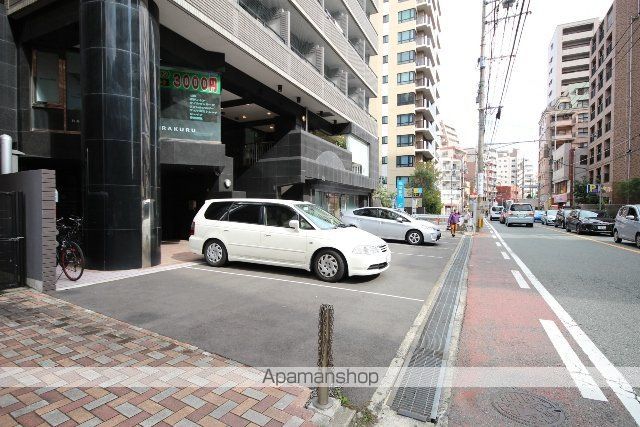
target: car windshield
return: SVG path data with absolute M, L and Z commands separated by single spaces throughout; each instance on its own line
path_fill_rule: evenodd
M 533 210 L 531 205 L 527 204 L 512 204 L 510 208 L 511 211 L 531 211 Z
M 602 218 L 605 216 L 605 212 L 601 212 L 585 211 L 580 211 L 580 215 L 579 213 L 580 218 L 585 218 L 583 219 L 592 218 Z
M 296 204 L 295 207 L 304 213 L 309 220 L 317 227 L 323 230 L 346 227 L 338 218 L 314 204 Z
M 547 213 L 548 217 L 550 215 L 556 215 L 558 211 L 556 210 L 548 210 Z
M 503 210 L 503 207 L 492 207 L 492 209 L 491 207 L 492 211 L 497 212 L 499 212 Z

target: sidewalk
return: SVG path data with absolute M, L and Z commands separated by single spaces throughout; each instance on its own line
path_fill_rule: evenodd
M 446 417 L 451 425 L 624 425 L 636 425 L 612 390 L 606 387 L 599 388 L 587 374 L 583 376 L 584 382 L 577 385 L 572 378 L 590 368 L 589 360 L 571 338 L 561 322 L 536 289 L 528 280 L 510 254 L 489 228 L 485 228 L 475 236 L 470 257 L 466 305 L 455 366 L 459 368 L 523 368 L 527 370 L 539 368 L 538 373 L 544 373 L 546 368 L 558 372 L 564 386 L 553 385 L 516 387 L 505 385 L 513 378 L 498 377 L 494 383 L 479 387 L 453 387 Z M 594 374 L 593 379 L 600 384 L 604 381 Z M 531 377 L 532 384 L 539 378 Z
M 310 389 L 301 387 L 274 388 L 270 387 L 256 389 L 242 387 L 232 370 L 241 364 L 225 358 L 113 319 L 31 290 L 21 289 L 0 294 L 0 367 L 68 367 L 81 366 L 104 367 L 140 366 L 197 367 L 228 367 L 228 387 L 213 388 L 131 388 L 119 387 L 97 388 L 0 388 L 0 426 L 34 426 L 44 424 L 58 426 L 132 425 L 153 426 L 210 426 L 221 425 L 244 426 L 287 426 L 310 425 L 313 412 L 303 407 L 310 397 Z

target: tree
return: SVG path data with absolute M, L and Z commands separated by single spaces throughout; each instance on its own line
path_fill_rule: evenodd
M 442 207 L 440 190 L 438 188 L 438 182 L 440 177 L 440 173 L 435 167 L 434 163 L 430 162 L 422 162 L 417 164 L 414 173 L 409 178 L 409 186 L 415 189 L 422 189 L 422 204 L 427 213 L 440 214 Z
M 383 207 L 389 208 L 393 206 L 393 200 L 396 196 L 396 192 L 388 189 L 386 185 L 380 183 L 373 193 L 373 198 L 378 199 Z
M 616 198 L 627 203 L 635 203 L 640 202 L 640 178 L 633 178 L 629 180 L 621 181 L 615 184 Z
M 574 183 L 573 196 L 575 204 L 597 204 L 599 201 L 599 197 L 596 195 L 587 193 L 587 186 L 589 183 L 585 176 L 581 181 Z

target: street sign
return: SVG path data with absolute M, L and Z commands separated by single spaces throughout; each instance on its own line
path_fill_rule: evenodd
M 479 197 L 484 197 L 484 173 L 478 173 L 477 178 L 477 192 Z
M 587 184 L 587 188 L 586 190 L 588 194 L 599 194 L 601 191 L 601 185 L 599 184 Z
M 397 186 L 396 207 L 400 209 L 404 209 L 405 201 L 405 196 L 404 194 L 405 186 L 403 181 L 398 181 Z

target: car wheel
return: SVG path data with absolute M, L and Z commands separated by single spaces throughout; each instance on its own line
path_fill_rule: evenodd
M 622 241 L 622 240 L 619 236 L 618 230 L 616 228 L 613 233 L 613 238 L 615 243 L 621 243 Z
M 636 247 L 640 249 L 640 233 L 637 233 L 635 237 L 635 239 Z
M 406 242 L 411 245 L 419 245 L 423 243 L 423 236 L 421 232 L 417 230 L 411 230 L 406 234 L 405 238 Z
M 227 251 L 223 243 L 218 240 L 210 240 L 206 245 L 204 250 L 204 254 L 205 260 L 210 266 L 217 267 L 222 267 L 227 263 L 228 257 Z
M 565 227 L 566 232 L 569 232 L 570 234 L 571 231 L 568 225 Z
M 576 228 L 577 235 L 578 234 L 583 234 L 583 231 L 581 226 L 579 224 Z
M 527 224 L 528 227 L 532 228 L 534 225 L 535 224 Z
M 339 253 L 330 249 L 326 249 L 320 251 L 315 257 L 313 265 L 314 272 L 320 280 L 328 282 L 337 282 L 344 277 L 346 269 L 345 262 Z

